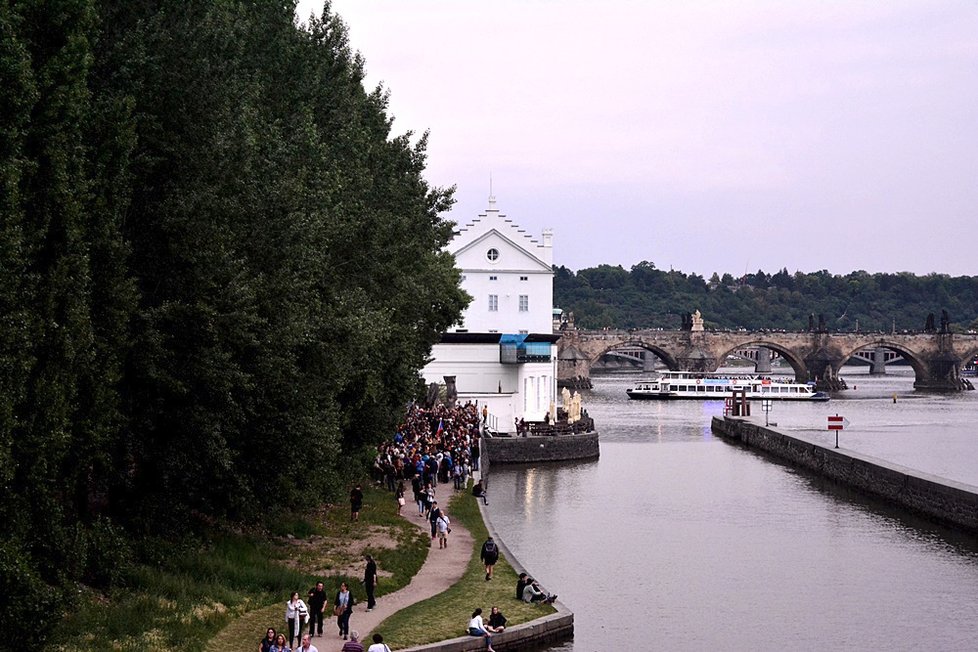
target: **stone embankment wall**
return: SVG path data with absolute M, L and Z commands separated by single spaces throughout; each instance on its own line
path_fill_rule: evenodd
M 845 485 L 943 523 L 978 534 L 978 487 L 953 481 L 850 451 L 845 452 L 791 436 L 757 424 L 747 419 L 732 417 L 714 417 L 711 426 L 713 432 L 725 438 L 739 441 L 746 446 L 758 449 Z
M 599 437 L 597 432 L 551 436 L 503 437 L 482 437 L 482 454 L 488 457 L 492 464 L 511 464 L 553 462 L 594 459 L 599 457 Z
M 556 613 L 522 624 L 511 627 L 499 634 L 494 634 L 492 639 L 494 649 L 500 652 L 531 649 L 538 645 L 565 641 L 573 637 L 573 613 L 558 602 L 553 605 L 559 609 Z M 403 652 L 483 652 L 486 648 L 485 638 L 480 637 L 464 636 L 432 644 L 405 649 Z M 506 605 L 499 605 L 504 614 Z M 484 618 L 488 621 L 488 613 L 483 613 Z M 468 612 L 462 620 L 468 621 Z

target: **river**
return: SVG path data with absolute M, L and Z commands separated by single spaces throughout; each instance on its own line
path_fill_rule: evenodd
M 489 475 L 489 515 L 500 536 L 523 563 L 575 613 L 575 639 L 552 650 L 580 652 L 623 650 L 978 650 L 978 540 L 938 527 L 716 438 L 710 432 L 710 417 L 722 413 L 722 402 L 647 402 L 626 400 L 625 389 L 637 381 L 638 376 L 596 377 L 594 390 L 584 393 L 584 404 L 601 431 L 601 457 L 599 461 L 534 467 L 494 467 Z M 769 418 L 785 431 L 835 444 L 826 429 L 826 416 L 838 413 L 850 420 L 839 446 L 978 486 L 978 437 L 972 423 L 978 407 L 978 391 L 949 396 L 914 393 L 912 372 L 894 367 L 888 376 L 872 377 L 859 369 L 843 374 L 852 388 L 823 404 L 775 403 Z

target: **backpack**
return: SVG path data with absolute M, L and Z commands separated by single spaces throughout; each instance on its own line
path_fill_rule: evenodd
M 491 555 L 496 553 L 496 546 L 494 542 L 490 541 L 486 541 L 484 545 L 484 550 L 486 554 Z

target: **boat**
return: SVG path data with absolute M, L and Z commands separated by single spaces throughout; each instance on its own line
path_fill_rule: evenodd
M 733 396 L 734 391 L 745 392 L 748 399 L 764 399 L 806 401 L 826 401 L 830 398 L 827 393 L 815 391 L 813 383 L 799 383 L 790 379 L 748 374 L 715 374 L 698 372 L 666 371 L 649 381 L 644 381 L 625 391 L 629 398 L 636 400 L 674 400 L 679 399 L 722 400 Z

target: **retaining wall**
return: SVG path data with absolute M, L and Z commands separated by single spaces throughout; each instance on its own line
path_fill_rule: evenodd
M 566 434 L 554 436 L 502 437 L 482 437 L 482 454 L 488 456 L 492 464 L 511 464 L 552 462 L 593 459 L 599 457 L 599 436 L 597 432 L 579 434 Z
M 713 417 L 711 427 L 713 432 L 724 438 L 738 441 L 748 447 L 759 449 L 798 466 L 808 469 L 830 479 L 948 525 L 978 533 L 978 487 L 953 481 L 850 451 L 843 451 L 785 434 L 743 418 L 731 417 Z

